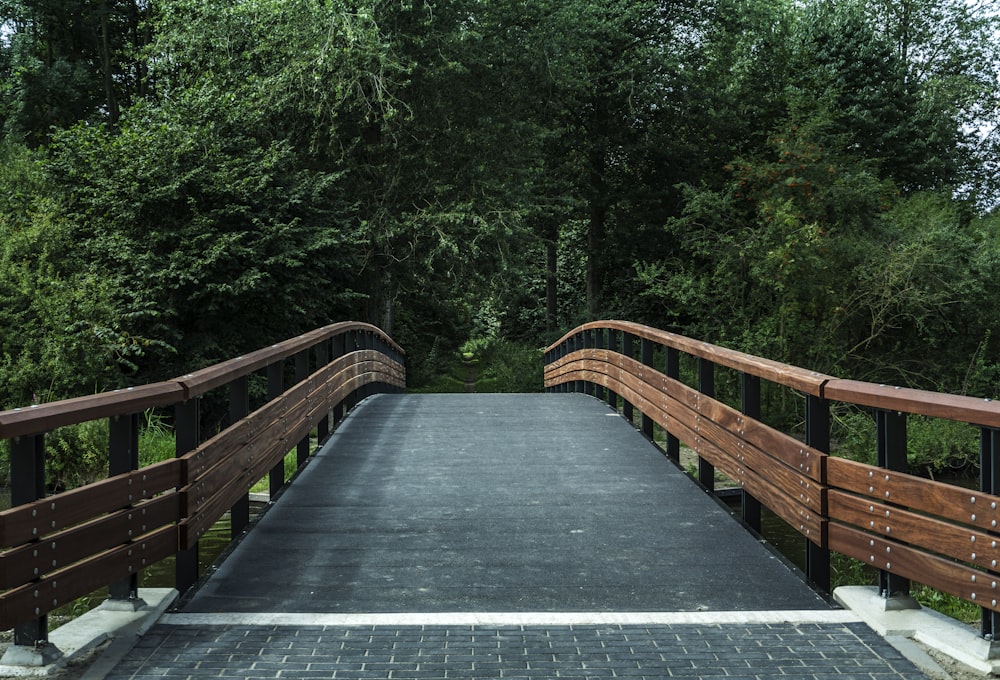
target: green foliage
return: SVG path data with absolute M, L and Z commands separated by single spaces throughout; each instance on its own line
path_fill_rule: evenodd
M 912 473 L 931 477 L 967 474 L 979 465 L 979 430 L 975 427 L 965 423 L 919 416 L 908 416 L 907 421 L 907 462 Z M 850 410 L 836 415 L 833 435 L 838 444 L 834 454 L 872 465 L 877 464 L 877 429 L 871 413 L 854 410 Z
M 480 363 L 480 383 L 477 383 L 477 391 L 490 392 L 518 393 L 541 392 L 543 388 L 543 353 L 541 349 L 510 341 L 497 339 L 489 343 L 482 352 L 482 359 Z
M 75 488 L 107 477 L 108 458 L 109 427 L 106 418 L 57 429 L 48 434 L 45 441 L 46 451 L 46 484 L 49 489 L 64 490 Z

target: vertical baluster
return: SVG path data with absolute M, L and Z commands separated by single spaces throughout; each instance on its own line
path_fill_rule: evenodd
M 599 328 L 594 331 L 594 343 L 593 347 L 596 349 L 614 349 L 615 343 L 615 332 L 609 329 Z M 594 383 L 594 396 L 604 402 L 605 398 L 612 408 L 615 408 L 615 393 L 601 385 Z
M 581 332 L 574 334 L 574 351 L 579 351 L 585 347 L 585 340 L 584 333 Z M 581 393 L 586 393 L 585 385 L 585 381 L 582 380 L 574 381 L 574 392 Z
M 878 465 L 884 469 L 904 473 L 908 471 L 907 452 L 907 426 L 905 414 L 893 411 L 878 410 L 875 412 L 876 418 L 878 446 Z M 879 576 L 880 595 L 886 599 L 908 598 L 910 590 L 909 580 L 888 572 L 880 571 Z
M 825 453 L 829 453 L 830 447 L 830 411 L 829 402 L 825 399 L 807 394 L 806 411 L 806 442 L 810 447 Z M 818 545 L 806 539 L 806 575 L 824 592 L 830 592 L 830 553 L 829 548 Z
M 759 420 L 761 416 L 761 384 L 759 376 L 741 373 L 741 401 L 742 413 L 748 418 Z M 744 522 L 758 534 L 761 530 L 761 503 L 743 488 L 741 492 L 742 513 Z
M 196 448 L 200 443 L 200 397 L 195 397 L 179 404 L 175 408 L 176 456 L 180 457 Z M 177 590 L 183 594 L 198 580 L 198 543 L 190 548 L 179 550 L 176 556 L 175 565 L 175 579 Z
M 710 360 L 699 357 L 697 361 L 698 371 L 698 390 L 707 397 L 714 398 L 715 394 L 715 378 L 714 365 Z M 704 487 L 710 491 L 714 491 L 715 485 L 714 476 L 715 470 L 713 465 L 699 455 L 698 462 L 698 480 Z
M 360 350 L 360 331 L 354 330 L 346 334 L 345 341 L 346 343 L 345 350 L 348 354 L 356 352 Z M 345 413 L 353 409 L 359 401 L 359 392 L 356 388 L 347 396 L 344 402 L 345 408 Z
M 109 418 L 109 477 L 134 471 L 139 468 L 139 453 L 138 449 L 139 431 L 139 414 L 131 414 Z M 138 573 L 133 573 L 124 579 L 109 585 L 109 599 L 118 606 L 135 609 L 144 605 L 138 598 Z M 131 506 L 136 499 L 129 497 L 128 502 L 123 507 Z
M 249 376 L 242 376 L 229 384 L 229 418 L 230 424 L 234 424 L 246 417 L 249 412 Z M 249 494 L 245 494 L 230 508 L 231 528 L 231 537 L 235 539 L 239 536 L 249 523 L 250 509 Z
M 634 337 L 632 334 L 622 331 L 622 349 L 621 354 L 629 358 L 634 358 Z M 623 417 L 627 420 L 629 424 L 634 424 L 633 418 L 634 414 L 633 409 L 633 404 L 626 399 L 622 398 L 622 409 Z
M 612 329 L 608 329 L 608 337 L 607 348 L 609 352 L 615 353 L 620 352 L 621 348 L 619 333 Z M 619 394 L 613 390 L 608 389 L 606 393 L 607 402 L 610 407 L 616 411 L 618 410 Z
M 665 347 L 665 372 L 666 376 L 675 380 L 679 380 L 680 372 L 680 359 L 679 352 L 676 348 L 670 347 Z M 674 435 L 668 432 L 666 434 L 666 455 L 675 462 L 679 462 L 680 458 L 680 443 L 678 438 Z
M 646 338 L 642 338 L 640 351 L 641 355 L 641 361 L 644 366 L 652 366 L 654 359 L 654 345 L 652 341 Z M 651 441 L 654 439 L 654 422 L 646 413 L 642 413 L 641 424 L 642 433 Z
M 315 347 L 316 357 L 317 369 L 327 366 L 330 362 L 330 340 L 324 340 Z M 317 425 L 317 435 L 318 441 L 321 445 L 327 438 L 330 431 L 330 413 L 327 409 L 322 415 L 320 420 Z
M 1000 493 L 1000 438 L 1000 430 L 982 426 L 980 436 L 980 458 L 981 462 L 980 475 L 980 488 L 982 492 L 994 495 Z M 1000 613 L 981 606 L 981 635 L 988 640 L 994 640 L 998 631 L 1000 631 Z
M 18 437 L 10 440 L 11 506 L 15 507 L 36 501 L 45 497 L 45 446 L 44 435 L 40 435 Z M 48 617 L 41 613 L 37 618 L 29 622 L 15 626 L 13 632 L 14 646 L 31 648 L 40 653 L 46 659 L 41 663 L 47 663 L 49 658 L 53 660 L 61 654 L 48 640 Z
M 309 377 L 309 351 L 305 350 L 296 354 L 294 359 L 295 365 L 295 380 L 297 384 L 305 380 Z M 296 450 L 297 467 L 301 467 L 307 460 L 310 452 L 309 439 L 308 433 L 297 443 Z
M 332 349 L 332 359 L 335 360 L 346 354 L 346 334 L 341 333 L 333 338 Z M 344 400 L 334 405 L 333 412 L 333 426 L 334 428 L 344 419 Z
M 267 379 L 268 383 L 267 394 L 267 400 L 270 402 L 280 397 L 284 390 L 284 361 L 280 360 L 267 366 Z M 285 483 L 284 460 L 283 456 L 269 471 L 269 494 L 272 499 L 276 497 Z

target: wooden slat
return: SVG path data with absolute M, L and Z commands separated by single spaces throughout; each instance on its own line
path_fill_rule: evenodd
M 108 549 L 127 543 L 164 526 L 176 524 L 178 520 L 178 495 L 170 492 L 131 508 L 107 515 L 84 524 L 51 535 L 40 541 L 29 543 L 0 555 L 0 588 L 6 589 L 16 587 Z
M 847 490 L 879 500 L 971 525 L 990 531 L 996 531 L 1000 526 L 1000 497 L 945 484 L 902 473 L 894 472 L 841 458 L 831 457 L 828 462 L 827 480 L 830 487 Z
M 956 596 L 995 611 L 1000 611 L 1000 579 L 995 575 L 927 553 L 888 539 L 861 531 L 851 527 L 831 522 L 829 528 L 829 543 L 832 550 L 857 559 L 875 568 L 923 583 L 933 588 Z
M 827 399 L 882 409 L 960 421 L 991 427 L 1000 427 L 1000 402 L 985 399 L 854 381 L 834 379 L 825 386 L 824 395 Z
M 0 595 L 0 629 L 8 629 L 19 623 L 38 617 L 112 582 L 122 579 L 157 561 L 175 553 L 177 548 L 177 530 L 175 526 L 165 527 L 134 542 L 105 552 Z
M 7 439 L 44 433 L 61 427 L 98 419 L 141 412 L 150 408 L 172 405 L 183 399 L 183 388 L 172 382 L 163 382 L 130 388 L 0 412 L 0 439 Z
M 707 359 L 715 363 L 768 380 L 814 396 L 820 396 L 823 386 L 831 377 L 812 371 L 732 350 L 665 331 L 634 323 L 614 320 L 587 323 L 571 331 L 546 349 L 550 350 L 556 348 L 563 342 L 582 331 L 608 329 L 623 331 L 667 347 L 673 348 L 693 356 Z
M 375 360 L 342 369 L 334 380 L 321 387 L 297 404 L 289 406 L 288 413 L 299 414 L 282 422 L 276 422 L 248 444 L 254 448 L 251 456 L 236 456 L 215 467 L 196 482 L 181 490 L 181 521 L 179 537 L 181 547 L 190 547 L 243 495 L 312 429 L 322 416 L 324 409 L 342 401 L 345 397 L 377 376 Z M 359 375 L 343 377 L 361 371 Z
M 180 463 L 175 458 L 133 472 L 120 475 L 28 504 L 15 507 L 0 513 L 0 547 L 9 548 L 67 528 L 179 486 Z
M 1000 548 L 997 537 L 971 528 L 951 524 L 938 519 L 832 489 L 829 493 L 830 519 L 851 525 L 866 531 L 933 552 L 954 559 L 978 565 L 987 569 L 997 570 L 1000 559 Z
M 373 333 L 402 355 L 403 349 L 374 325 L 358 322 L 341 322 L 324 327 L 243 356 L 180 377 L 176 380 L 184 388 L 186 398 L 197 396 L 217 387 L 224 385 L 273 363 L 283 360 L 339 335 L 359 330 Z

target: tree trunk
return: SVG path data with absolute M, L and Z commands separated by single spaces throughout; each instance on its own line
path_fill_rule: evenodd
M 557 289 L 558 277 L 557 262 L 559 226 L 554 217 L 546 227 L 547 234 L 545 236 L 546 256 L 546 329 L 550 334 L 558 329 L 558 304 Z

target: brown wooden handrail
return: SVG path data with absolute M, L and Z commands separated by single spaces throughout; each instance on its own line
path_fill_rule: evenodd
M 15 628 L 15 644 L 41 644 L 46 638 L 44 618 L 48 612 L 96 589 L 122 580 L 136 592 L 135 574 L 144 567 L 173 554 L 188 561 L 199 537 L 227 511 L 246 501 L 249 489 L 268 472 L 282 467 L 284 455 L 308 442 L 310 430 L 318 429 L 320 437 L 360 399 L 376 391 L 405 389 L 404 351 L 377 327 L 357 322 L 333 324 L 234 359 L 164 382 L 0 413 L 0 439 L 10 439 L 12 455 L 28 473 L 11 471 L 16 506 L 0 514 L 0 629 Z M 136 416 L 149 408 L 177 407 L 177 457 L 65 492 L 37 497 L 44 482 L 44 434 L 55 428 L 106 418 L 112 423 L 111 457 L 116 456 L 115 431 L 137 441 Z M 246 377 L 265 368 L 280 391 L 270 394 L 267 402 L 206 441 L 199 441 L 197 412 L 189 406 L 212 389 L 243 384 L 234 403 L 246 398 Z M 284 361 L 295 357 L 296 384 L 286 389 L 282 386 Z M 178 589 L 183 590 L 195 581 L 189 570 L 183 577 L 178 566 Z M 131 446 L 119 436 L 118 448 Z
M 104 418 L 139 412 L 152 408 L 165 407 L 203 394 L 312 347 L 335 336 L 354 331 L 371 332 L 402 356 L 404 351 L 392 339 L 375 326 L 360 322 L 341 322 L 323 327 L 273 345 L 167 381 L 4 411 L 0 411 L 0 439 L 8 439 L 50 431 L 56 428 Z
M 830 550 L 861 560 L 880 571 L 884 595 L 894 595 L 912 579 L 982 606 L 984 635 L 1000 631 L 1000 487 L 975 491 L 918 477 L 906 472 L 905 413 L 965 422 L 982 428 L 983 465 L 1000 471 L 1000 403 L 984 399 L 845 380 L 760 358 L 630 322 L 598 320 L 575 329 L 546 349 L 545 385 L 548 391 L 582 391 L 615 404 L 622 397 L 626 416 L 636 407 L 643 415 L 645 431 L 647 418 L 661 427 L 668 436 L 691 447 L 701 460 L 723 472 L 756 502 L 763 503 L 807 538 L 814 549 L 809 557 L 825 556 L 827 577 Z M 816 446 L 809 445 L 715 399 L 713 395 L 682 383 L 676 374 L 672 377 L 651 366 L 656 346 L 681 353 L 801 392 L 818 418 L 809 418 L 811 428 L 824 431 L 806 433 Z M 830 401 L 875 410 L 886 458 L 879 467 L 843 459 L 828 454 Z M 641 359 L 636 358 L 633 339 L 640 339 Z

